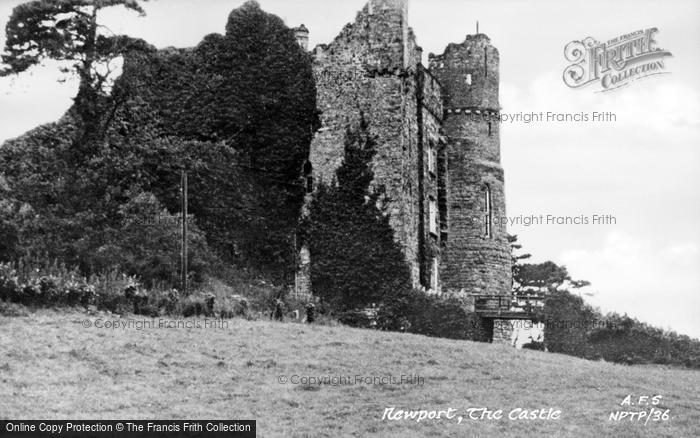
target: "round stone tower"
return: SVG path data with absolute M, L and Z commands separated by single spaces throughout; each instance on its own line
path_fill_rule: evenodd
M 443 129 L 447 142 L 448 191 L 447 196 L 448 230 L 442 253 L 441 276 L 444 291 L 453 292 L 463 291 L 469 294 L 509 294 L 511 287 L 511 254 L 505 226 L 504 174 L 500 164 L 499 113 L 498 93 L 499 85 L 499 53 L 485 34 L 467 35 L 462 44 L 450 44 L 442 55 L 429 55 L 429 69 L 441 84 L 445 111 Z

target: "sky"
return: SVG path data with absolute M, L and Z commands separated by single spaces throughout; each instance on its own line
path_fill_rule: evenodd
M 553 224 L 508 226 L 536 262 L 549 260 L 566 265 L 573 278 L 591 281 L 584 299 L 605 311 L 624 313 L 661 327 L 700 338 L 700 74 L 700 1 L 625 0 L 613 2 L 602 0 L 570 1 L 545 0 L 524 2 L 516 0 L 409 0 L 409 20 L 425 53 L 442 53 L 447 43 L 462 42 L 467 34 L 474 33 L 478 20 L 480 32 L 487 34 L 500 53 L 500 102 L 504 114 L 541 112 L 570 113 L 613 112 L 617 120 L 605 123 L 581 122 L 501 123 L 502 164 L 505 170 L 508 217 L 550 215 L 561 217 L 613 215 L 615 224 L 561 225 Z M 667 74 L 649 77 L 613 91 L 598 93 L 587 87 L 572 89 L 563 84 L 562 73 L 569 63 L 564 56 L 565 44 L 590 36 L 601 41 L 656 26 L 657 45 L 673 54 L 665 59 Z M 207 33 L 223 33 L 228 13 L 244 2 L 240 0 L 156 0 L 145 3 L 146 17 L 122 10 L 106 10 L 99 19 L 114 31 L 145 39 L 156 47 L 196 45 Z M 0 142 L 17 136 L 39 124 L 57 120 L 70 105 L 77 88 L 75 81 L 57 82 L 61 77 L 53 64 L 49 63 L 20 76 L 0 79 Z M 330 42 L 345 24 L 352 21 L 365 0 L 258 0 L 262 8 L 283 18 L 290 27 L 303 23 L 310 29 L 310 46 Z M 3 29 L 13 7 L 23 1 L 0 0 L 0 25 Z

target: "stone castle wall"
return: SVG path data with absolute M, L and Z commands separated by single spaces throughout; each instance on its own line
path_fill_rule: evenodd
M 429 57 L 429 69 L 441 82 L 445 108 L 444 132 L 447 138 L 448 174 L 449 182 L 447 198 L 449 215 L 447 239 L 444 245 L 441 275 L 445 290 L 481 294 L 509 294 L 511 287 L 511 254 L 504 223 L 492 219 L 505 217 L 504 177 L 500 162 L 500 133 L 497 115 L 498 109 L 499 53 L 484 34 L 468 35 L 462 44 L 450 44 L 442 55 Z
M 505 217 L 504 180 L 500 159 L 498 85 L 499 53 L 484 34 L 470 35 L 462 44 L 450 44 L 442 55 L 431 56 L 428 70 L 421 65 L 422 52 L 407 24 L 407 0 L 371 0 L 330 44 L 316 47 L 312 53 L 318 105 L 322 126 L 311 143 L 310 159 L 315 185 L 332 182 L 343 160 L 345 134 L 348 126 L 356 126 L 363 113 L 378 148 L 372 164 L 375 176 L 373 187 L 382 186 L 389 198 L 387 208 L 396 239 L 402 246 L 411 271 L 414 286 L 437 291 L 500 294 L 510 293 L 511 283 L 511 256 L 504 223 L 492 222 L 487 233 L 485 191 L 488 186 L 491 218 Z M 440 270 L 436 283 L 435 266 Z
M 389 200 L 387 207 L 395 237 L 404 248 L 406 259 L 411 269 L 414 284 L 418 284 L 420 279 L 422 250 L 420 241 L 421 195 L 419 188 L 419 170 L 417 164 L 420 152 L 418 102 L 419 87 L 423 85 L 419 78 L 418 69 L 421 53 L 407 24 L 405 1 L 372 0 L 357 16 L 355 22 L 347 25 L 332 43 L 318 47 L 313 51 L 318 106 L 321 111 L 321 127 L 311 144 L 310 159 L 316 184 L 333 182 L 336 170 L 343 162 L 345 133 L 348 126 L 357 126 L 361 113 L 365 117 L 371 134 L 376 138 L 377 151 L 371 166 L 375 175 L 373 187 L 383 186 Z
M 441 155 L 445 155 L 445 145 L 442 136 L 443 107 L 442 102 L 442 89 L 435 77 L 422 67 L 418 69 L 419 88 L 417 97 L 418 107 L 419 148 L 420 160 L 417 164 L 420 195 L 418 201 L 423 203 L 419 209 L 421 222 L 418 228 L 421 247 L 420 259 L 421 263 L 420 285 L 437 293 L 441 290 L 442 282 L 438 271 L 434 272 L 434 262 L 439 267 L 441 263 L 441 249 L 440 216 L 430 218 L 430 202 L 434 203 L 437 209 L 441 189 L 447 181 L 444 174 L 446 169 L 438 166 Z M 434 226 L 435 232 L 431 231 L 431 221 L 437 221 Z

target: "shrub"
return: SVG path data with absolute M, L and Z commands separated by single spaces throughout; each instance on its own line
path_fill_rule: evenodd
M 101 247 L 95 257 L 95 264 L 102 270 L 118 270 L 132 276 L 138 277 L 142 283 L 150 288 L 157 284 L 172 286 L 179 284 L 180 274 L 181 216 L 168 213 L 152 193 L 138 191 L 131 194 L 130 199 L 120 207 L 119 213 L 122 219 L 122 224 L 113 234 L 110 244 Z M 219 264 L 217 259 L 207 246 L 204 234 L 199 230 L 190 216 L 188 234 L 188 276 L 194 286 L 202 282 L 206 273 L 211 269 L 215 270 Z
M 94 286 L 85 278 L 76 274 L 76 270 L 71 270 L 55 262 L 46 262 L 42 263 L 32 259 L 20 259 L 17 263 L 13 264 L 8 263 L 0 264 L 0 298 L 8 301 L 22 304 L 28 306 L 69 306 L 94 304 L 97 296 Z
M 557 291 L 548 295 L 545 301 L 545 320 L 544 339 L 548 351 L 552 352 L 568 354 L 580 357 L 585 357 L 590 353 L 587 338 L 588 332 L 600 323 L 600 315 L 590 306 L 584 303 L 581 297 L 572 294 L 566 291 Z
M 238 301 L 237 301 L 234 306 L 234 315 L 246 318 L 248 317 L 248 310 L 249 312 L 248 302 L 246 299 L 242 299 Z
M 215 295 L 211 294 L 209 294 L 202 296 L 189 296 L 183 304 L 182 311 L 182 316 L 186 317 L 197 316 L 203 316 L 210 317 L 214 316 Z
M 534 341 L 523 344 L 522 347 L 523 349 L 527 349 L 543 351 L 545 350 L 545 346 L 544 342 Z
M 17 271 L 16 270 L 11 263 L 0 263 L 0 300 L 11 301 L 15 301 L 15 296 L 19 288 Z
M 126 297 L 125 292 L 128 288 L 138 287 L 138 282 L 135 278 L 119 272 L 115 270 L 112 270 L 102 274 L 95 275 L 90 279 L 94 283 L 97 298 L 96 303 L 98 309 L 105 310 L 121 314 L 133 311 L 133 304 L 129 302 Z
M 603 359 L 607 361 L 628 364 L 646 364 L 650 363 L 678 365 L 696 368 L 700 368 L 700 341 L 650 326 L 627 316 L 614 313 L 604 316 L 588 305 L 579 297 L 564 291 L 558 291 L 547 298 L 545 306 L 546 319 L 544 340 L 548 350 L 595 360 Z
M 362 309 L 353 309 L 342 313 L 338 316 L 338 320 L 341 324 L 359 328 L 372 328 L 376 326 L 376 318 L 372 317 L 374 316 L 366 310 Z
M 588 339 L 590 351 L 604 359 L 609 361 L 632 364 L 652 363 L 700 367 L 700 341 L 650 326 L 625 315 L 621 316 L 612 312 L 604 318 L 604 324 L 589 333 Z
M 8 261 L 14 259 L 18 255 L 19 239 L 19 230 L 12 213 L 10 204 L 0 198 L 0 261 Z M 0 175 L 0 194 L 2 191 L 2 175 Z
M 28 314 L 25 307 L 17 304 L 0 300 L 0 315 L 11 317 L 18 317 L 27 316 Z
M 469 311 L 466 303 L 457 297 L 446 297 L 425 294 L 419 291 L 413 291 L 412 296 L 411 313 L 407 316 L 411 325 L 409 330 L 413 333 L 421 334 L 429 336 L 456 339 L 466 339 L 484 342 L 490 341 L 492 329 L 487 321 L 482 319 L 477 315 Z
M 411 289 L 411 275 L 402 250 L 395 240 L 387 204 L 388 199 L 382 187 L 370 188 L 374 175 L 371 163 L 376 153 L 376 138 L 370 131 L 368 124 L 361 112 L 358 126 L 349 125 L 346 131 L 343 162 L 336 172 L 334 181 L 330 184 L 321 184 L 316 191 L 309 208 L 309 214 L 302 226 L 311 256 L 310 273 L 314 294 L 330 305 L 335 312 L 348 313 L 341 317 L 350 324 L 366 324 L 356 310 L 365 308 L 373 304 L 391 306 L 402 295 Z M 402 324 L 397 320 L 392 320 L 390 312 L 384 314 L 383 327 L 393 330 Z

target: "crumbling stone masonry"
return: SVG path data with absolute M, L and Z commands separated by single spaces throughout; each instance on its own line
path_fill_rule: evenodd
M 377 143 L 377 151 L 372 164 L 375 177 L 372 187 L 383 186 L 390 200 L 388 209 L 396 240 L 402 245 L 415 287 L 434 293 L 468 295 L 479 294 L 509 294 L 511 286 L 511 256 L 504 223 L 492 219 L 505 216 L 504 178 L 501 166 L 498 117 L 499 53 L 485 34 L 468 35 L 463 43 L 449 45 L 441 56 L 430 54 L 428 68 L 422 65 L 422 51 L 407 23 L 407 0 L 371 0 L 330 44 L 317 46 L 311 53 L 322 125 L 312 141 L 309 162 L 305 167 L 305 177 L 312 189 L 322 182 L 330 183 L 343 159 L 345 130 L 349 123 L 357 123 L 362 112 Z M 296 34 L 302 47 L 308 42 L 308 29 L 299 27 Z M 310 283 L 305 279 L 297 282 L 307 288 Z M 299 273 L 309 272 L 301 265 Z
M 505 319 L 494 319 L 493 324 L 493 332 L 492 339 L 493 343 L 496 343 L 509 345 L 513 345 L 513 336 L 514 330 L 513 325 L 511 320 Z

